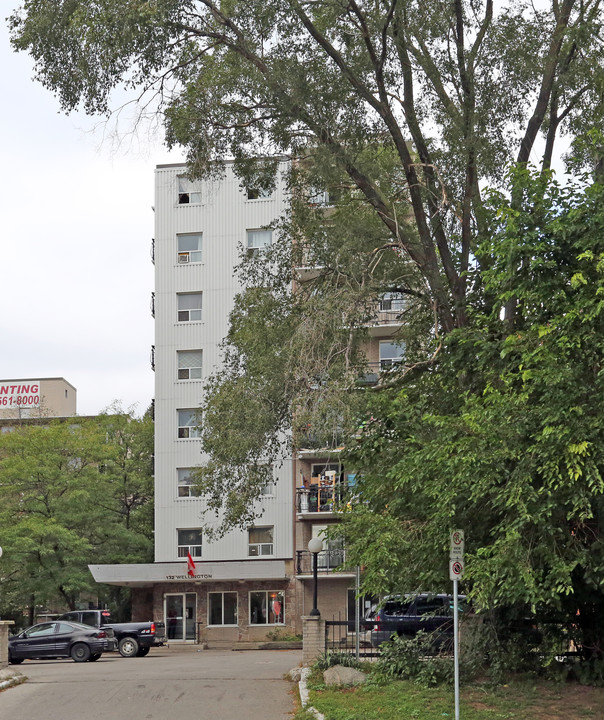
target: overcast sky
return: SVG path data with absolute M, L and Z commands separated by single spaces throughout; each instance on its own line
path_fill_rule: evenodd
M 120 150 L 95 121 L 82 115 L 61 115 L 56 97 L 32 79 L 32 63 L 27 55 L 14 53 L 9 46 L 6 24 L 2 22 L 0 41 L 0 93 L 4 108 L 0 116 L 0 139 L 4 169 L 0 177 L 0 380 L 63 377 L 78 389 L 77 411 L 81 415 L 96 414 L 117 399 L 126 407 L 136 404 L 140 415 L 147 408 L 154 394 L 154 379 L 149 360 L 154 325 L 149 311 L 154 279 L 149 247 L 153 236 L 153 184 L 155 164 L 181 161 L 178 153 L 169 154 L 158 139 L 126 137 Z

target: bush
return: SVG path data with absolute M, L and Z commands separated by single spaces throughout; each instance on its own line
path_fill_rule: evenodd
M 407 679 L 415 681 L 424 686 L 429 687 L 453 681 L 454 670 L 453 661 L 450 656 L 439 654 L 434 654 L 434 638 L 431 634 L 420 632 L 414 637 L 402 636 L 396 636 L 381 646 L 381 655 L 377 664 L 377 672 L 384 677 L 388 678 Z
M 302 635 L 298 635 L 290 631 L 284 630 L 280 628 L 276 628 L 266 633 L 267 640 L 276 641 L 288 642 L 293 641 L 302 641 Z
M 342 652 L 333 652 L 327 651 L 318 657 L 313 666 L 318 670 L 323 671 L 335 665 L 340 665 L 357 669 L 361 669 L 362 665 L 353 654 Z
M 492 684 L 500 684 L 506 682 L 511 673 L 542 675 L 554 672 L 559 665 L 556 661 L 557 656 L 563 655 L 569 644 L 569 640 L 561 627 L 554 624 L 542 624 L 538 627 L 532 620 L 521 618 L 501 622 L 499 618 L 486 615 L 482 617 L 475 617 L 463 624 L 460 643 L 460 669 L 464 678 L 469 679 L 478 676 L 486 676 Z

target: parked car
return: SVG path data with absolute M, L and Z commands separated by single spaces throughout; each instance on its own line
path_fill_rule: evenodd
M 413 637 L 421 630 L 427 633 L 438 633 L 437 642 L 441 643 L 453 635 L 453 597 L 449 595 L 439 594 L 420 593 L 416 594 L 389 596 L 372 607 L 367 614 L 365 619 L 373 623 L 371 631 L 371 645 L 376 648 L 395 635 Z M 465 596 L 459 596 L 459 608 L 463 612 L 466 607 Z
M 76 623 L 61 621 L 54 621 L 37 624 L 28 628 L 20 633 L 9 638 L 8 645 L 8 659 L 10 664 L 20 664 L 26 659 L 51 659 L 71 657 L 75 662 L 97 661 L 103 652 L 115 650 L 117 644 L 113 632 Z
M 166 641 L 165 626 L 164 622 L 155 622 L 115 623 L 111 621 L 110 611 L 106 609 L 90 609 L 88 610 L 72 611 L 62 615 L 57 619 L 82 623 L 97 628 L 106 630 L 111 629 L 115 636 L 120 654 L 124 657 L 145 657 L 152 647 L 164 645 Z

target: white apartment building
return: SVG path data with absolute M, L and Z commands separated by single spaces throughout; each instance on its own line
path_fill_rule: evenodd
M 229 163 L 223 179 L 214 181 L 189 181 L 184 165 L 159 165 L 155 174 L 155 237 L 153 248 L 155 291 L 151 299 L 156 328 L 153 361 L 155 372 L 155 563 L 146 565 L 90 566 L 96 581 L 133 586 L 133 616 L 137 619 L 165 619 L 170 642 L 231 642 L 263 639 L 274 626 L 295 628 L 297 614 L 294 572 L 294 486 L 291 459 L 274 471 L 275 484 L 262 499 L 262 515 L 253 528 L 233 531 L 219 540 L 209 541 L 204 535 L 204 500 L 195 495 L 190 476 L 192 469 L 203 464 L 198 427 L 204 382 L 221 364 L 220 344 L 226 334 L 235 294 L 241 289 L 233 271 L 244 251 L 260 250 L 273 241 L 273 231 L 266 227 L 281 215 L 286 200 L 283 162 L 274 191 L 269 196 L 255 188 L 243 188 Z M 192 557 L 195 568 L 188 572 L 187 555 Z

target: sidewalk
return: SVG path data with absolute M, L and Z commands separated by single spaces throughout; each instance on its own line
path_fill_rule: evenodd
M 302 641 L 262 641 L 258 642 L 242 641 L 234 643 L 230 642 L 219 642 L 215 641 L 209 644 L 205 643 L 198 644 L 194 643 L 186 643 L 170 642 L 164 646 L 152 649 L 151 652 L 156 653 L 162 651 L 169 653 L 187 653 L 208 652 L 214 650 L 227 650 L 238 651 L 261 650 L 302 650 Z

